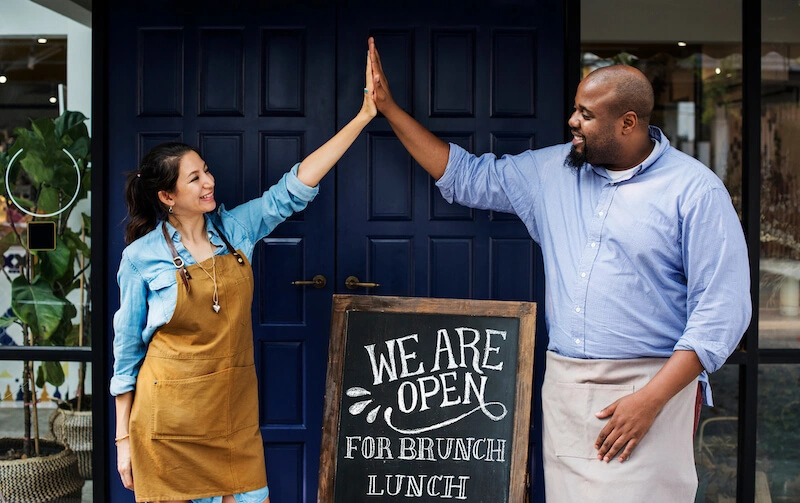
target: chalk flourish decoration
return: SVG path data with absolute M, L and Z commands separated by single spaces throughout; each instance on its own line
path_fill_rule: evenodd
M 417 434 L 435 430 L 445 427 L 458 422 L 476 412 L 480 410 L 492 421 L 501 421 L 507 414 L 507 409 L 505 405 L 500 402 L 491 402 L 487 403 L 482 403 L 473 409 L 458 416 L 435 424 L 420 428 L 408 429 L 399 428 L 392 423 L 392 415 L 393 411 L 392 407 L 387 407 L 384 412 L 383 416 L 387 425 L 395 431 L 402 434 Z M 347 410 L 352 415 L 359 415 L 374 401 L 369 397 L 352 405 Z M 361 387 L 351 387 L 346 391 L 346 395 L 352 398 L 368 397 L 372 393 Z M 380 404 L 368 413 L 366 419 L 368 423 L 372 424 L 376 419 L 381 407 Z M 500 410 L 500 414 L 492 414 L 488 407 L 497 406 Z

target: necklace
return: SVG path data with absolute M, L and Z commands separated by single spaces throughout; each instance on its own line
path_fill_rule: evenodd
M 214 288 L 212 300 L 213 300 L 212 308 L 216 314 L 220 312 L 221 306 L 219 305 L 218 288 L 216 276 L 216 271 L 214 247 L 209 238 L 209 243 L 212 249 L 212 265 L 211 269 L 212 273 L 209 273 L 198 261 L 197 264 L 204 273 L 212 280 Z

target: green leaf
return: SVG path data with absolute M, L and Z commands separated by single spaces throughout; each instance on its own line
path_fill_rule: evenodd
M 56 236 L 56 247 L 54 250 L 42 251 L 36 252 L 41 260 L 41 276 L 51 285 L 63 277 L 69 272 L 69 277 L 67 281 L 71 280 L 73 272 L 72 269 L 74 261 L 74 248 L 71 248 L 60 236 Z
M 18 318 L 0 317 L 0 328 L 6 328 L 10 326 L 16 322 Z
M 65 111 L 63 114 L 54 120 L 55 131 L 55 135 L 59 138 L 65 135 L 66 132 L 71 129 L 87 120 L 86 116 L 80 112 L 76 111 Z
M 59 327 L 65 308 L 66 301 L 58 297 L 53 293 L 49 284 L 41 278 L 37 278 L 30 285 L 23 276 L 19 276 L 12 281 L 12 299 L 11 306 L 14 314 L 27 324 L 36 338 L 49 338 Z
M 68 246 L 70 250 L 78 251 L 83 254 L 86 258 L 90 258 L 90 249 L 86 243 L 82 241 L 79 234 L 67 228 L 61 237 L 62 237 L 66 246 Z
M 41 139 L 46 141 L 52 139 L 54 133 L 55 127 L 54 121 L 49 118 L 42 118 L 32 122 L 32 129 L 36 136 Z
M 90 149 L 90 140 L 88 136 L 83 136 L 76 139 L 67 149 L 75 158 L 82 158 L 88 156 Z
M 62 202 L 59 197 L 59 191 L 51 186 L 44 186 L 40 192 L 37 201 L 39 209 L 46 213 L 52 213 L 61 209 L 61 205 L 69 201 L 67 200 Z
M 22 155 L 17 159 L 20 163 L 25 172 L 32 181 L 37 185 L 48 182 L 53 179 L 54 171 L 45 161 L 40 150 L 25 149 Z
M 36 386 L 43 389 L 45 382 L 57 387 L 63 385 L 65 381 L 65 377 L 61 363 L 56 361 L 45 361 L 40 364 L 37 371 Z

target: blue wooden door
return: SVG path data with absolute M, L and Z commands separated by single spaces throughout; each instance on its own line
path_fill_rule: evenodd
M 441 3 L 419 0 L 378 4 L 365 0 L 352 0 L 338 9 L 337 121 L 340 128 L 359 107 L 363 61 L 366 37 L 375 37 L 391 92 L 398 104 L 439 137 L 477 153 L 513 154 L 562 141 L 565 121 L 564 74 L 564 10 L 562 4 L 524 0 L 449 2 L 450 8 L 435 8 Z M 541 252 L 517 217 L 495 212 L 475 210 L 445 203 L 431 177 L 411 158 L 383 118 L 377 118 L 340 162 L 337 173 L 337 292 L 388 295 L 534 301 L 539 302 L 538 336 L 536 346 L 536 398 L 541 384 L 546 343 L 543 314 L 544 288 Z M 543 477 L 541 469 L 541 403 L 535 398 L 531 433 L 532 501 L 543 501 Z M 380 286 L 351 289 L 343 284 L 348 276 Z
M 564 123 L 563 8 L 556 3 L 521 0 L 457 2 L 387 2 L 296 0 L 291 2 L 219 1 L 108 0 L 108 105 L 109 171 L 105 190 L 109 200 L 107 273 L 110 312 L 118 305 L 115 276 L 121 252 L 124 172 L 135 169 L 141 156 L 156 143 L 177 140 L 196 145 L 216 176 L 218 201 L 230 206 L 257 196 L 297 161 L 324 142 L 356 113 L 361 102 L 367 36 L 376 36 L 395 99 L 438 136 L 477 152 L 512 153 L 560 141 Z M 377 118 L 321 185 L 320 195 L 305 211 L 283 224 L 258 247 L 253 262 L 256 279 L 253 319 L 261 406 L 260 415 L 271 492 L 275 503 L 315 502 L 316 498 L 331 296 L 335 292 L 544 301 L 540 253 L 516 217 L 446 205 L 424 171 L 411 160 L 382 118 Z M 532 436 L 534 502 L 543 500 L 537 457 L 539 405 L 534 401 Z M 133 501 L 132 494 L 119 484 L 113 448 L 109 457 L 111 502 Z M 380 288 L 349 290 L 343 285 L 347 276 L 380 283 Z M 295 280 L 310 280 L 318 274 L 327 279 L 325 288 L 291 285 Z M 540 316 L 537 371 L 540 380 L 545 339 Z M 113 400 L 108 432 L 114 432 Z
M 109 178 L 109 258 L 108 262 L 110 310 L 117 309 L 116 286 L 113 282 L 123 245 L 121 225 L 125 209 L 121 199 L 125 171 L 134 170 L 143 153 L 159 142 L 178 140 L 197 146 L 216 177 L 216 199 L 229 206 L 258 196 L 295 163 L 330 137 L 335 130 L 335 17 L 333 4 L 310 1 L 275 2 L 209 1 L 179 2 L 114 0 L 109 8 Z M 273 501 L 287 503 L 315 500 L 331 298 L 334 282 L 334 178 L 324 180 L 319 196 L 305 211 L 290 218 L 257 247 L 253 262 L 256 281 L 253 311 L 256 363 L 259 376 L 260 418 Z M 133 501 L 132 494 L 121 486 L 111 451 L 111 502 Z M 325 288 L 292 285 L 293 281 L 310 279 L 319 274 L 330 281 Z

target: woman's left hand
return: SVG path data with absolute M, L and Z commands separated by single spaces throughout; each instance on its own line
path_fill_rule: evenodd
M 374 99 L 374 89 L 373 74 L 371 60 L 367 52 L 366 65 L 366 74 L 363 104 L 360 113 L 365 115 L 372 119 L 377 115 L 377 108 Z

